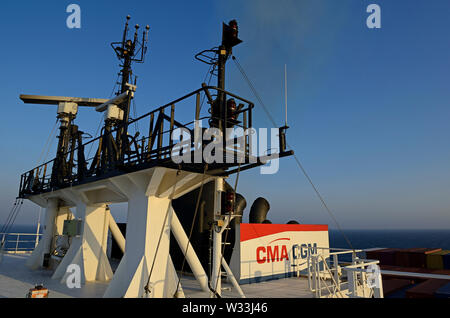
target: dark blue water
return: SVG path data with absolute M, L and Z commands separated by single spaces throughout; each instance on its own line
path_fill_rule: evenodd
M 37 227 L 37 225 L 13 225 L 9 231 L 7 232 L 13 233 L 11 232 L 18 233 L 36 233 Z M 43 225 L 41 223 L 40 229 L 40 233 L 42 233 L 43 227 L 42 227 Z M 3 226 L 4 225 L 0 225 L 0 230 Z
M 37 229 L 37 225 L 13 225 L 10 229 L 5 237 L 5 243 L 4 250 L 15 250 L 17 245 L 19 251 L 29 251 L 34 249 L 36 243 L 36 239 L 35 235 L 28 236 L 24 235 L 18 236 L 13 233 L 29 233 L 36 234 Z M 42 225 L 39 232 L 42 233 Z M 3 237 L 3 233 L 0 237 L 0 241 Z M 3 225 L 1 225 L 0 230 L 2 229 Z
M 379 247 L 394 248 L 418 248 L 422 247 L 427 248 L 440 248 L 450 250 L 450 230 L 343 230 L 343 232 L 355 249 L 362 249 Z M 343 248 L 349 248 L 349 245 L 342 234 L 336 230 L 329 230 L 330 247 Z
M 343 234 L 339 231 L 330 229 L 329 232 L 330 247 L 335 248 L 343 248 L 347 249 L 352 248 L 357 249 L 380 248 L 440 248 L 444 250 L 450 250 L 450 230 L 342 230 Z M 341 261 L 351 261 L 351 255 L 342 255 L 340 258 Z M 365 253 L 358 253 L 358 257 L 365 258 Z M 350 241 L 351 247 L 347 241 Z
M 450 250 L 450 229 L 448 230 L 343 230 L 343 232 L 350 242 L 353 248 L 358 249 L 362 249 L 379 247 L 400 248 L 412 248 L 416 247 L 439 248 Z M 351 248 L 339 230 L 329 230 L 330 247 L 337 248 Z M 36 226 L 24 225 L 16 225 L 11 228 L 10 233 L 36 233 Z M 34 242 L 22 243 L 24 247 L 34 248 Z M 11 235 L 7 239 L 16 240 L 15 236 Z M 9 247 L 15 245 L 12 241 L 6 246 Z M 34 238 L 28 238 L 24 237 L 23 240 L 34 240 Z M 40 231 L 42 234 L 42 226 Z

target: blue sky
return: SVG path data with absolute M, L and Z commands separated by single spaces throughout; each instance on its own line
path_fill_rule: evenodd
M 149 46 L 146 63 L 135 67 L 138 77 L 137 112 L 141 114 L 199 87 L 207 70 L 206 65 L 195 61 L 193 57 L 197 52 L 215 46 L 220 41 L 222 20 L 238 19 L 240 37 L 244 42 L 233 50 L 279 125 L 283 124 L 284 64 L 288 67 L 289 142 L 343 228 L 450 228 L 450 149 L 449 145 L 450 93 L 450 34 L 447 21 L 450 14 L 450 2 L 443 0 L 426 1 L 422 0 L 372 1 L 355 0 L 231 1 L 73 1 L 2 1 L 0 16 L 2 74 L 0 81 L 2 97 L 0 124 L 1 144 L 0 223 L 4 220 L 17 194 L 20 173 L 35 167 L 55 120 L 55 109 L 51 106 L 24 105 L 18 98 L 19 94 L 59 95 L 106 98 L 110 96 L 119 67 L 109 43 L 120 40 L 125 16 L 131 14 L 131 24 L 150 25 Z M 259 196 L 267 197 L 272 207 L 267 218 L 282 223 L 295 219 L 303 223 L 334 224 L 291 157 L 280 162 L 280 171 L 274 175 L 260 175 L 258 170 L 241 173 L 238 189 L 247 199 L 248 207 Z M 227 88 L 249 99 L 256 101 L 236 67 L 230 61 L 227 72 Z M 81 108 L 77 122 L 86 132 L 95 133 L 100 117 L 98 113 Z M 366 28 L 366 7 L 372 3 L 380 4 L 382 27 L 375 30 Z M 68 29 L 66 8 L 71 2 L 81 6 L 81 29 Z M 36 222 L 38 208 L 27 202 L 16 222 L 22 224 Z M 260 107 L 254 126 L 271 127 Z M 124 206 L 112 209 L 118 221 L 125 220 Z

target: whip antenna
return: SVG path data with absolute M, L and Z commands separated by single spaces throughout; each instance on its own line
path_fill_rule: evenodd
M 286 128 L 288 126 L 287 123 L 287 66 L 285 63 L 285 124 Z

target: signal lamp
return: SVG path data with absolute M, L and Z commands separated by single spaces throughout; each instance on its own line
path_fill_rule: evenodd
M 227 104 L 227 115 L 228 119 L 232 120 L 236 120 L 236 109 L 237 109 L 235 100 L 231 98 L 232 99 L 228 99 Z
M 237 45 L 242 42 L 238 37 L 238 27 L 237 22 L 236 20 L 232 20 L 227 24 L 223 23 L 223 29 L 222 44 L 227 50 L 231 50 L 231 48 Z
M 228 214 L 233 212 L 235 203 L 235 193 L 231 191 L 227 191 L 229 192 L 225 192 L 223 197 L 221 198 L 223 199 L 222 206 L 223 207 L 222 209 L 225 214 Z

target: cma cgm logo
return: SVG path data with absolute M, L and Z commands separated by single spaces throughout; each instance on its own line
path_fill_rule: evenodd
M 286 245 L 270 245 L 273 243 L 279 241 L 290 241 L 290 238 L 281 238 L 270 242 L 267 246 L 260 246 L 256 248 L 256 259 L 259 264 L 278 262 L 285 261 L 289 260 L 288 249 Z M 301 258 L 305 259 L 308 255 L 308 252 L 313 253 L 317 253 L 317 243 L 312 244 L 296 244 L 292 246 L 292 251 L 293 259 Z
M 300 245 L 296 244 L 292 246 L 292 250 L 293 258 L 294 259 L 302 258 L 303 259 L 307 258 L 308 254 L 317 254 L 317 243 L 313 243 L 315 244 L 302 244 Z

